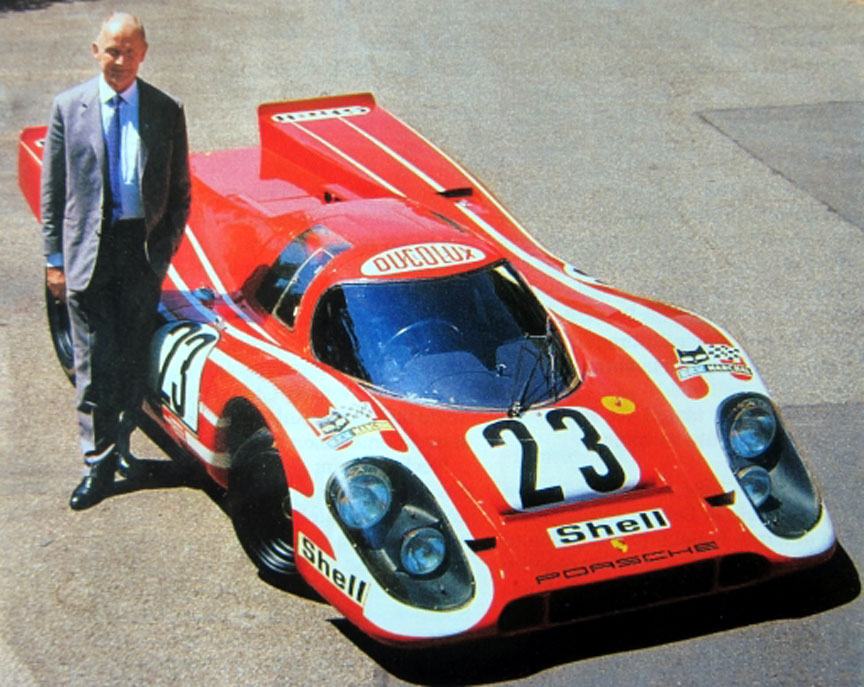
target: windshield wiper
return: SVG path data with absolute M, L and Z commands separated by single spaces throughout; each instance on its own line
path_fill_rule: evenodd
M 537 369 L 542 365 L 543 357 L 536 349 L 529 351 L 534 359 L 533 364 L 519 390 L 512 400 L 507 412 L 508 417 L 519 417 L 530 405 L 527 401 L 528 394 L 531 382 Z M 525 353 L 529 350 L 528 343 L 537 339 L 545 340 L 545 336 L 529 335 L 525 335 L 523 339 L 523 344 L 520 348 L 517 360 L 516 373 L 514 377 L 514 381 L 518 381 L 522 369 L 522 365 Z
M 528 342 L 537 342 L 537 348 L 531 351 L 534 361 L 526 378 L 511 403 L 507 413 L 509 417 L 518 417 L 532 404 L 528 402 L 528 395 L 534 375 L 539 367 L 543 367 L 544 353 L 547 358 L 545 379 L 546 383 L 546 389 L 551 389 L 554 402 L 558 400 L 558 368 L 554 332 L 551 317 L 547 317 L 544 335 L 525 335 L 517 362 L 516 380 L 519 379 L 524 355 L 526 351 Z
M 549 369 L 548 380 L 553 392 L 553 401 L 558 401 L 558 371 L 556 363 L 557 361 L 554 332 L 551 317 L 547 313 L 546 320 L 546 327 L 545 336 L 546 352 L 549 357 Z

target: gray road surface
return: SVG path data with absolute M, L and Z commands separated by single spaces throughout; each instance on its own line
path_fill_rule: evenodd
M 318 601 L 274 588 L 258 579 L 238 544 L 217 496 L 166 461 L 160 488 L 124 492 L 81 514 L 65 505 L 79 474 L 71 391 L 55 364 L 43 321 L 40 247 L 34 222 L 16 187 L 16 139 L 22 126 L 44 122 L 52 94 L 95 73 L 88 43 L 113 2 L 0 2 L 0 197 L 4 210 L 0 275 L 0 683 L 12 685 L 393 685 L 406 684 L 647 685 L 858 685 L 864 682 L 862 612 L 857 567 L 864 559 L 860 497 L 862 474 L 864 247 L 862 161 L 864 82 L 864 2 L 847 0 L 657 0 L 360 2 L 351 0 L 226 2 L 203 0 L 130 2 L 148 25 L 151 49 L 142 73 L 187 102 L 192 149 L 201 151 L 256 143 L 254 107 L 262 101 L 366 90 L 466 165 L 552 250 L 610 284 L 690 308 L 719 322 L 743 341 L 782 407 L 824 490 L 847 557 L 829 577 L 809 578 L 769 590 L 630 616 L 513 642 L 407 655 L 368 644 Z M 165 458 L 157 447 L 139 437 L 138 453 Z

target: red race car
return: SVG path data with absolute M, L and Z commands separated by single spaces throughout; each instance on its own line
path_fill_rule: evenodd
M 544 251 L 477 180 L 366 94 L 266 104 L 259 108 L 260 146 L 192 155 L 193 205 L 184 240 L 164 284 L 160 327 L 152 343 L 152 394 L 143 408 L 179 446 L 198 457 L 216 482 L 227 489 L 235 531 L 262 573 L 275 577 L 299 575 L 360 629 L 382 642 L 422 643 L 525 631 L 630 608 L 734 588 L 822 562 L 834 551 L 836 535 L 821 498 L 749 357 L 727 333 L 693 314 L 622 293 L 587 276 Z M 23 131 L 20 148 L 20 186 L 38 217 L 42 127 Z M 61 363 L 70 368 L 64 307 L 49 300 L 50 325 Z

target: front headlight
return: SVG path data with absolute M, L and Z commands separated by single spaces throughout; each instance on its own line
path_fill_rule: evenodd
M 734 474 L 744 492 L 767 528 L 780 537 L 795 538 L 802 536 L 816 525 L 821 513 L 821 502 L 815 486 L 791 438 L 786 432 L 772 403 L 766 397 L 750 394 L 741 394 L 728 399 L 721 405 L 718 415 L 718 427 Z
M 406 571 L 415 576 L 423 576 L 433 573 L 440 567 L 444 560 L 446 552 L 446 542 L 441 532 L 431 527 L 423 527 L 409 532 L 404 536 L 401 548 L 400 556 L 402 564 Z
M 460 544 L 436 500 L 422 482 L 401 463 L 380 457 L 370 457 L 350 461 L 334 473 L 329 482 L 326 491 L 328 505 L 336 521 L 369 571 L 384 590 L 393 597 L 407 604 L 430 610 L 451 610 L 467 604 L 474 595 L 474 582 L 472 573 Z
M 755 465 L 750 465 L 737 472 L 736 477 L 750 500 L 757 509 L 761 507 L 768 499 L 771 495 L 772 485 L 770 474 L 766 469 Z
M 331 482 L 330 491 L 330 498 L 341 521 L 350 528 L 369 528 L 381 521 L 388 511 L 392 501 L 392 487 L 389 479 L 383 471 L 373 465 L 358 463 L 348 468 L 336 479 Z
M 728 433 L 730 447 L 737 457 L 747 460 L 755 459 L 764 454 L 769 449 L 776 434 L 777 422 L 776 417 L 769 402 L 757 397 L 750 397 L 735 406 Z

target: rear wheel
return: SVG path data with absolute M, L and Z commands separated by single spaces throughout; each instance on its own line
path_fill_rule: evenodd
M 297 573 L 294 560 L 293 529 L 289 492 L 280 456 L 274 445 L 272 434 L 266 428 L 258 430 L 245 440 L 234 452 L 229 480 L 228 499 L 231 518 L 238 537 L 245 551 L 259 569 L 262 575 L 283 580 Z
M 68 308 L 66 302 L 53 297 L 46 285 L 45 289 L 46 307 L 50 334 L 55 353 L 62 369 L 67 378 L 74 383 L 73 349 Z

